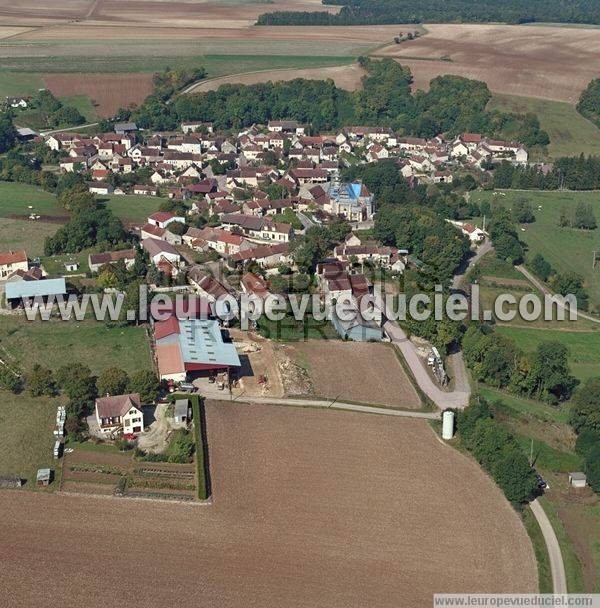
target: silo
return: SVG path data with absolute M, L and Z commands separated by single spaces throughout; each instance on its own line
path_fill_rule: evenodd
M 442 428 L 442 438 L 445 440 L 449 440 L 453 438 L 454 432 L 454 412 L 449 410 L 443 411 Z

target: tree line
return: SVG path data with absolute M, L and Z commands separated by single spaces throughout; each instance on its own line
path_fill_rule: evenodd
M 151 403 L 155 401 L 160 389 L 160 382 L 152 370 L 140 370 L 130 375 L 122 369 L 115 367 L 108 368 L 95 377 L 88 366 L 74 362 L 63 366 L 54 371 L 36 363 L 26 374 L 19 374 L 5 366 L 0 366 L 0 387 L 18 394 L 25 390 L 32 397 L 65 395 L 68 399 L 66 429 L 67 433 L 76 438 L 84 433 L 88 429 L 84 418 L 93 410 L 95 399 L 99 396 L 125 394 L 131 392 L 139 393 L 142 403 Z
M 277 11 L 264 13 L 257 19 L 257 25 L 344 25 L 434 23 L 464 23 L 503 22 L 513 24 L 538 22 L 575 23 L 600 23 L 600 6 L 593 0 L 504 0 L 500 2 L 493 0 L 421 0 L 414 2 L 403 0 L 323 0 L 323 4 L 342 6 L 340 12 L 335 14 L 324 11 Z
M 577 106 L 579 113 L 593 122 L 600 127 L 600 77 L 591 81 L 586 88 L 581 94 Z
M 536 496 L 539 486 L 536 473 L 530 464 L 516 437 L 495 419 L 489 403 L 483 397 L 474 397 L 468 407 L 457 414 L 457 431 L 462 443 L 494 480 L 502 490 L 509 501 L 518 507 Z
M 171 100 L 159 95 L 151 95 L 140 107 L 119 110 L 118 119 L 135 121 L 142 129 L 171 130 L 178 128 L 181 122 L 194 120 L 212 122 L 217 130 L 236 129 L 273 120 L 288 119 L 310 124 L 315 132 L 329 131 L 356 124 L 389 127 L 402 133 L 425 137 L 432 137 L 443 132 L 453 135 L 466 131 L 479 132 L 489 136 L 515 138 L 530 146 L 547 144 L 549 139 L 534 115 L 522 115 L 485 110 L 492 95 L 485 83 L 456 76 L 441 76 L 432 80 L 429 91 L 411 92 L 412 75 L 409 69 L 390 59 L 378 61 L 360 57 L 359 62 L 366 72 L 361 90 L 350 92 L 336 86 L 332 80 L 314 80 L 298 79 L 282 82 L 268 82 L 251 85 L 231 84 L 223 85 L 216 90 L 177 96 Z
M 516 166 L 506 162 L 496 165 L 492 180 L 492 187 L 502 189 L 528 189 L 551 190 L 563 189 L 578 190 L 595 190 L 600 189 L 600 156 L 587 156 L 581 155 L 572 157 L 560 157 L 550 168 L 541 166 Z

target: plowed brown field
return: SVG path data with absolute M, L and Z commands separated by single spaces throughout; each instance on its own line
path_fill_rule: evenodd
M 381 344 L 318 340 L 310 340 L 286 345 L 286 353 L 302 367 L 306 369 L 313 385 L 315 396 L 394 407 L 409 408 L 419 408 L 421 404 L 419 397 L 391 347 Z
M 152 92 L 152 73 L 140 73 L 138 74 L 55 74 L 46 76 L 44 80 L 46 87 L 57 97 L 77 95 L 85 95 L 89 97 L 96 109 L 96 113 L 101 117 L 107 117 L 114 116 L 119 109 L 126 107 L 132 103 L 139 104 Z
M 478 466 L 451 448 L 441 445 L 425 422 L 348 413 L 227 404 L 208 404 L 207 420 L 214 499 L 212 506 L 193 506 L 12 491 L 0 491 L 0 582 L 3 606 L 83 606 L 90 608 L 125 605 L 134 607 L 193 606 L 228 608 L 335 608 L 431 607 L 434 591 L 535 592 L 537 578 L 533 550 L 518 516 Z
M 471 25 L 453 25 L 426 25 L 427 34 L 414 41 L 386 47 L 377 52 L 377 56 L 393 57 L 412 70 L 417 88 L 427 89 L 432 77 L 443 74 L 454 74 L 485 81 L 492 91 L 514 95 L 543 98 L 574 103 L 590 80 L 597 77 L 600 64 L 600 28 L 578 28 L 543 26 Z M 444 55 L 450 60 L 440 60 Z

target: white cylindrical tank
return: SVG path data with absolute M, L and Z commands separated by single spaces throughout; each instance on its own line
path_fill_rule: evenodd
M 449 440 L 453 438 L 454 432 L 454 412 L 449 410 L 443 411 L 442 426 L 442 438 L 445 440 Z

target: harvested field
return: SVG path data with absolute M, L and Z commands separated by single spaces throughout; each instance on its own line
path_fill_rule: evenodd
M 16 492 L 0 492 L 0 532 L 4 548 L 0 578 L 7 602 L 21 607 L 65 604 L 93 608 L 113 605 L 140 571 L 151 573 L 153 583 L 136 587 L 134 606 L 196 605 L 234 608 L 283 607 L 430 607 L 433 592 L 535 592 L 537 581 L 533 549 L 517 514 L 475 463 L 438 442 L 425 422 L 348 413 L 208 403 L 207 415 L 214 497 L 212 506 L 192 506 Z M 100 576 L 76 574 L 93 563 Z
M 188 21 L 176 27 L 170 26 L 166 22 L 155 23 L 150 26 L 139 24 L 133 30 L 127 22 L 92 23 L 87 22 L 60 25 L 50 28 L 41 28 L 19 36 L 18 40 L 53 42 L 77 40 L 141 40 L 176 41 L 182 39 L 195 41 L 200 43 L 207 40 L 261 41 L 263 43 L 270 41 L 319 41 L 325 43 L 349 43 L 374 46 L 390 43 L 402 28 L 416 29 L 417 26 L 388 25 L 378 26 L 317 26 L 313 27 L 293 26 L 260 26 L 254 27 L 236 26 L 230 21 L 228 27 L 217 27 L 211 22 L 203 26 L 196 26 Z M 313 47 L 312 54 L 321 54 L 321 49 Z M 269 11 L 273 5 L 269 5 Z
M 600 29 L 579 29 L 545 26 L 465 25 L 426 25 L 427 34 L 414 41 L 386 47 L 377 52 L 377 56 L 393 57 L 413 70 L 416 88 L 427 89 L 431 79 L 440 74 L 454 74 L 486 81 L 491 90 L 495 92 L 575 103 L 583 89 L 597 74 L 600 63 Z
M 176 2 L 133 0 L 99 0 L 90 18 L 90 22 L 124 22 L 176 27 L 200 27 L 225 28 L 250 26 L 254 24 L 259 15 L 267 11 L 306 10 L 322 10 L 330 12 L 338 12 L 340 7 L 321 7 L 320 3 L 303 0 L 294 2 L 289 1 L 275 2 L 266 6 L 259 2 L 250 3 L 238 2 Z
M 76 74 L 55 74 L 44 77 L 45 86 L 56 96 L 61 97 L 79 95 L 85 95 L 90 98 L 97 114 L 101 117 L 107 117 L 114 116 L 118 110 L 133 103 L 140 104 L 152 91 L 152 74 L 142 73 L 140 74 L 96 74 L 92 75 Z
M 0 20 L 4 22 L 29 24 L 34 22 L 42 24 L 58 20 L 64 20 L 85 17 L 94 3 L 94 0 L 59 0 L 57 3 L 50 0 L 19 0 L 19 3 L 12 0 L 0 0 Z
M 405 408 L 419 408 L 422 404 L 408 377 L 398 361 L 395 351 L 389 346 L 381 344 L 318 340 L 287 344 L 284 351 L 298 365 L 306 370 L 313 386 L 314 394 L 321 397 Z
M 309 69 L 288 69 L 264 71 L 226 76 L 202 82 L 187 91 L 188 92 L 200 92 L 214 90 L 225 84 L 242 84 L 246 85 L 274 81 L 289 81 L 297 78 L 312 79 L 332 79 L 338 87 L 352 91 L 361 88 L 361 82 L 364 72 L 356 63 L 352 65 Z

